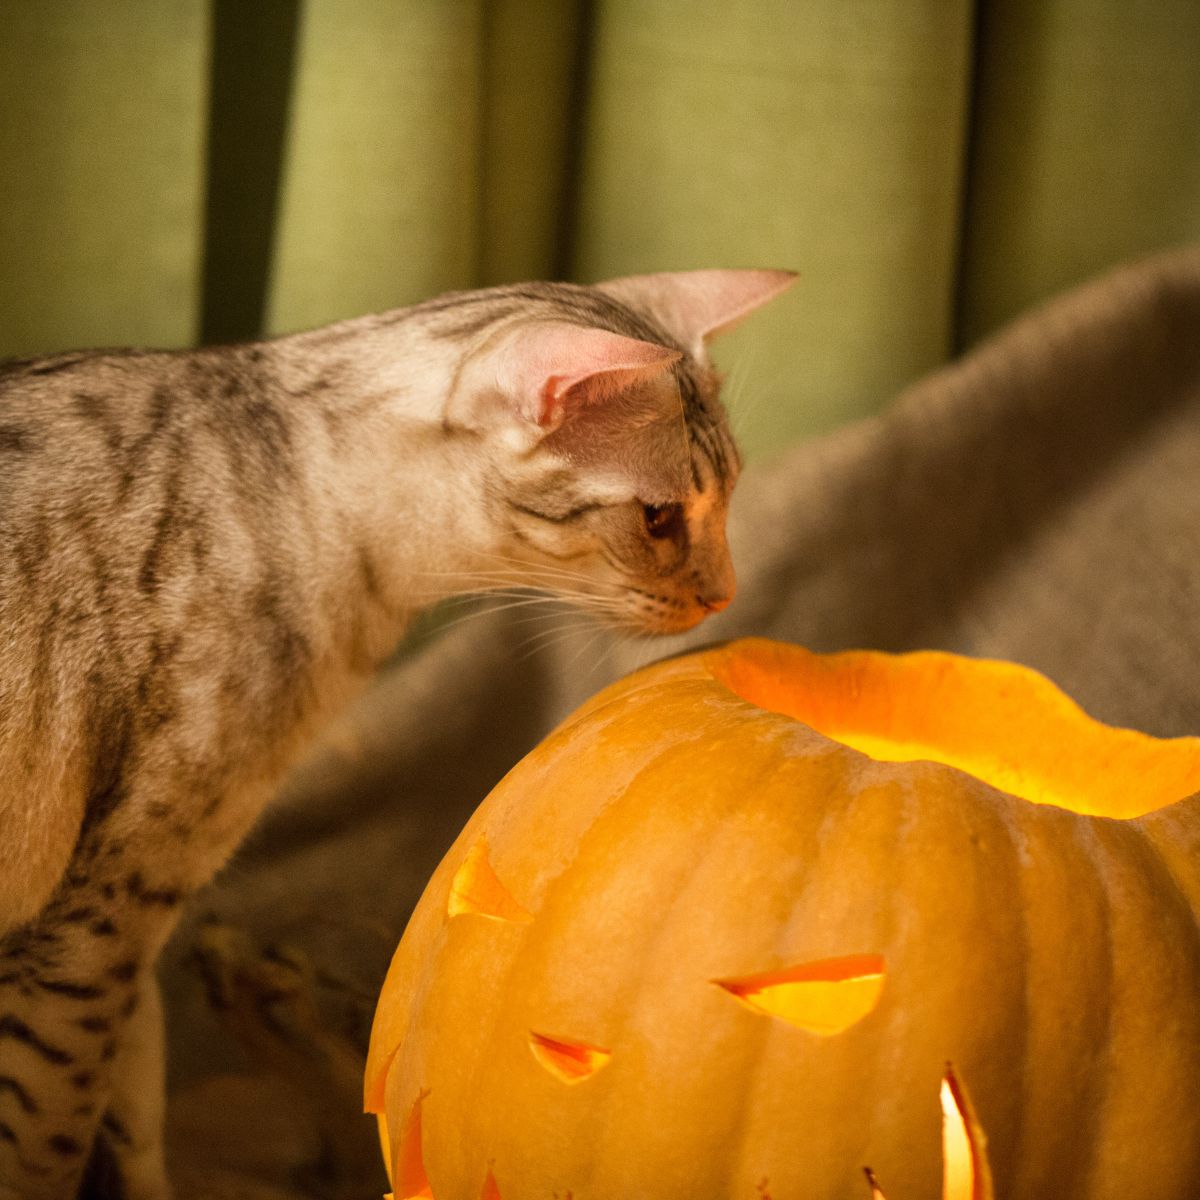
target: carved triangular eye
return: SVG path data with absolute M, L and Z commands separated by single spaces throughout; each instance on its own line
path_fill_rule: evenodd
M 507 922 L 528 923 L 532 921 L 532 915 L 519 904 L 497 876 L 490 863 L 486 838 L 480 837 L 469 850 L 452 881 L 447 907 L 448 917 L 471 914 Z
M 880 955 L 861 954 L 814 961 L 790 967 L 738 978 L 712 981 L 752 1009 L 817 1034 L 830 1035 L 840 1033 L 870 1013 L 878 1002 L 885 978 L 885 961 Z
M 612 1056 L 610 1051 L 582 1042 L 556 1039 L 532 1031 L 530 1038 L 530 1047 L 536 1061 L 563 1083 L 574 1084 L 590 1077 L 608 1063 Z
M 404 1124 L 394 1166 L 394 1200 L 432 1200 L 433 1195 L 424 1165 L 421 1129 L 421 1107 L 426 1093 L 422 1093 L 414 1103 Z
M 495 1180 L 493 1173 L 489 1170 L 480 1196 L 480 1200 L 502 1200 L 501 1194 Z

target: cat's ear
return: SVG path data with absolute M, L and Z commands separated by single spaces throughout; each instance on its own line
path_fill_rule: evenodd
M 519 328 L 492 351 L 492 363 L 502 396 L 516 417 L 542 433 L 554 432 L 578 406 L 599 403 L 665 371 L 682 356 L 678 351 L 595 328 L 583 327 L 564 322 L 539 322 Z
M 790 287 L 798 277 L 794 271 L 761 269 L 714 269 L 660 273 L 623 277 L 595 285 L 601 290 L 635 309 L 649 313 L 694 356 L 701 358 L 707 341 L 733 328 L 747 316 Z

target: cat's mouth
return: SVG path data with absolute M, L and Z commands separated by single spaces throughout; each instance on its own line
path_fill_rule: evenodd
M 639 595 L 631 606 L 627 617 L 617 622 L 625 631 L 635 636 L 646 637 L 668 636 L 685 633 L 698 625 L 716 609 L 697 601 L 690 601 L 668 597 L 656 597 L 651 600 Z

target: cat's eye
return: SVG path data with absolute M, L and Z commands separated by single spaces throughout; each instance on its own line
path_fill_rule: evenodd
M 643 518 L 646 531 L 650 537 L 658 539 L 674 536 L 682 524 L 683 506 L 677 502 L 664 505 L 643 504 Z

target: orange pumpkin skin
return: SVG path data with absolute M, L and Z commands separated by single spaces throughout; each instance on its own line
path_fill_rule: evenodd
M 610 1200 L 818 1200 L 869 1196 L 865 1167 L 889 1200 L 943 1195 L 941 1084 L 949 1065 L 970 1098 L 980 1167 L 964 1195 L 1034 1200 L 1177 1200 L 1200 1192 L 1200 739 L 1161 740 L 1096 724 L 1042 677 L 1023 668 L 932 653 L 817 655 L 755 639 L 660 663 L 603 690 L 517 765 L 477 811 L 434 875 L 396 953 L 379 1001 L 366 1074 L 367 1110 L 386 1113 L 396 1197 Z M 756 1005 L 753 987 L 789 979 L 807 1024 Z M 845 976 L 845 1028 L 819 1027 L 823 1006 Z M 894 757 L 936 751 L 978 774 L 932 761 L 883 761 L 852 748 L 853 741 Z M 1034 802 L 978 778 L 1077 808 Z

